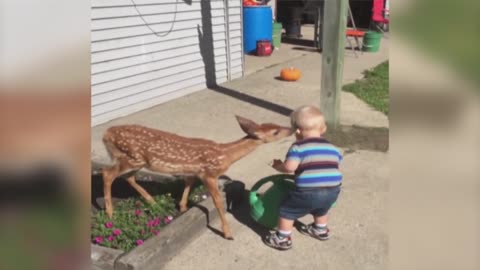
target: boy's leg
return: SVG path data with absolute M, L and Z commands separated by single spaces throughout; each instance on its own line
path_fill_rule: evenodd
M 318 216 L 314 216 L 314 224 L 318 226 L 322 226 L 322 225 L 326 226 L 328 221 L 328 214 L 324 214 L 326 215 Z
M 311 235 L 311 236 L 320 240 L 325 240 L 329 239 L 329 230 L 327 226 L 328 216 L 325 212 L 321 214 L 314 214 L 314 222 L 306 227 L 306 232 Z
M 268 235 L 264 238 L 264 242 L 269 246 L 277 249 L 284 250 L 290 249 L 292 246 L 291 234 L 292 232 L 294 221 L 298 218 L 308 213 L 309 209 L 304 206 L 302 195 L 295 192 L 290 192 L 288 197 L 283 201 L 281 206 L 279 212 L 278 230 Z
M 327 226 L 328 218 L 328 213 L 332 205 L 337 201 L 340 190 L 340 186 L 332 189 L 325 189 L 318 192 L 317 195 L 315 204 L 318 208 L 314 209 L 311 213 L 314 217 L 314 221 L 313 224 L 307 226 L 307 232 L 313 237 L 322 240 L 327 240 L 329 237 L 329 230 Z
M 290 236 L 292 232 L 294 221 L 295 220 L 291 220 L 284 218 L 280 217 L 279 220 L 277 234 L 277 236 L 281 239 L 285 238 Z
M 292 220 L 280 217 L 278 224 L 278 230 L 275 232 L 273 232 L 265 237 L 264 242 L 269 246 L 277 249 L 284 250 L 290 249 L 292 247 L 292 243 L 291 236 L 294 220 Z

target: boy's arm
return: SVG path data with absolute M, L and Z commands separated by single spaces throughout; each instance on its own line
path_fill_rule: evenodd
M 300 161 L 295 160 L 291 160 L 287 159 L 284 163 L 280 160 L 277 159 L 273 161 L 272 167 L 278 171 L 280 172 L 287 173 L 294 173 L 297 168 L 298 168 L 299 162 Z
M 337 148 L 339 160 L 339 165 L 342 163 L 343 159 L 344 153 L 341 149 Z

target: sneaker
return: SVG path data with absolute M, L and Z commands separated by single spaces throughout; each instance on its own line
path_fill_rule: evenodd
M 321 240 L 328 240 L 329 238 L 329 230 L 327 226 L 325 229 L 319 229 L 315 227 L 313 223 L 306 227 L 306 232 L 311 236 L 314 238 Z
M 292 247 L 292 243 L 291 236 L 285 237 L 287 238 L 281 239 L 279 238 L 276 232 L 272 232 L 271 234 L 267 235 L 264 239 L 264 243 L 269 246 L 276 249 L 283 250 L 287 250 L 291 248 Z

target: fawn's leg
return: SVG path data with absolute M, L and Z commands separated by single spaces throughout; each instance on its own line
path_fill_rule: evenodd
M 188 196 L 191 188 L 196 179 L 195 177 L 189 177 L 191 176 L 184 178 L 185 185 L 184 192 L 183 190 L 182 198 L 179 204 L 181 213 L 182 212 L 185 212 L 187 209 Z
M 104 191 L 105 209 L 106 213 L 111 219 L 113 215 L 113 209 L 111 195 L 111 187 L 114 180 L 115 180 L 119 173 L 119 164 L 117 163 L 111 167 L 103 168 L 102 172 L 103 178 Z
M 105 168 L 102 170 L 104 186 L 104 197 L 107 215 L 111 218 L 113 215 L 113 208 L 111 196 L 111 189 L 112 185 L 116 178 L 120 176 L 130 172 L 139 170 L 143 166 L 140 164 L 134 164 L 129 160 L 121 158 L 123 159 L 117 159 L 116 164 L 110 167 Z
M 224 211 L 223 204 L 219 189 L 218 190 L 217 178 L 208 178 L 203 182 L 206 186 L 212 197 L 213 201 L 221 219 L 223 232 L 226 239 L 233 240 L 233 238 L 228 224 L 226 218 Z
M 126 179 L 129 184 L 147 201 L 152 204 L 155 204 L 155 201 L 149 193 L 142 187 L 136 182 L 135 175 L 131 175 Z

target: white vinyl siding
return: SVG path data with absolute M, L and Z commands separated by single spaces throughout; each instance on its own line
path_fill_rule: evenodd
M 218 84 L 227 82 L 229 73 L 231 80 L 243 76 L 243 63 L 241 23 L 241 0 L 132 0 L 92 0 L 91 67 L 92 105 L 91 112 L 93 126 L 115 119 L 206 88 L 205 64 L 200 49 L 198 28 L 203 33 L 202 1 L 210 1 L 213 44 L 204 45 L 214 49 L 210 61 L 215 64 L 215 77 Z M 229 8 L 227 13 L 225 1 L 228 1 Z M 226 45 L 229 36 L 229 51 Z M 144 21 L 148 22 L 148 28 Z
M 230 56 L 229 61 L 230 59 L 230 79 L 235 79 L 243 77 L 244 73 L 243 64 L 244 58 L 243 49 L 242 18 L 242 1 L 234 0 L 228 0 L 228 24 L 229 45 L 230 49 L 229 52 Z

